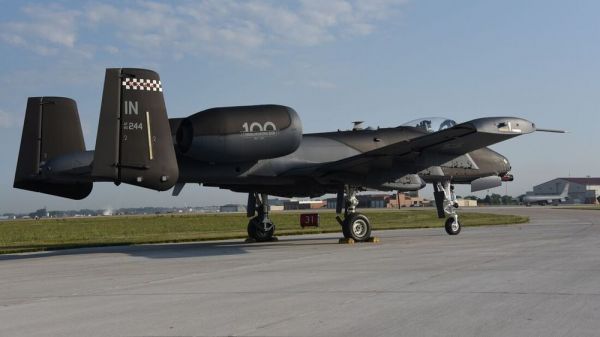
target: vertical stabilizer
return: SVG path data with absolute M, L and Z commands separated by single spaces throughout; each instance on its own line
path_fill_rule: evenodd
M 565 185 L 561 194 L 560 197 L 563 198 L 563 199 L 568 197 L 569 187 L 570 189 L 570 184 L 568 181 Z
M 105 80 L 92 175 L 95 180 L 113 181 L 117 184 L 125 183 L 162 191 L 172 188 L 178 179 L 178 167 L 162 90 L 162 84 L 157 73 L 149 70 L 125 68 L 106 69 Z
M 81 154 L 85 152 L 85 145 L 80 123 L 76 102 L 70 98 L 60 97 L 30 97 L 28 100 L 14 182 L 14 187 L 21 189 L 44 193 L 74 199 L 84 199 L 91 191 L 93 186 L 91 182 L 73 180 L 68 182 L 55 180 L 49 177 L 49 172 L 42 171 L 48 162 L 62 156 Z

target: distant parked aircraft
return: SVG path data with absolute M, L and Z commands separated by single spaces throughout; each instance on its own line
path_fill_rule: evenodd
M 532 204 L 538 204 L 543 206 L 550 204 L 556 204 L 565 202 L 568 198 L 568 193 L 570 185 L 569 183 L 566 183 L 563 190 L 561 194 L 555 195 L 525 195 L 522 200 L 525 205 L 529 206 Z

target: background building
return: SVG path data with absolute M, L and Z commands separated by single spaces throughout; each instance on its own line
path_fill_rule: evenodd
M 477 200 L 467 199 L 457 199 L 457 204 L 458 202 L 459 207 L 477 207 L 478 205 L 478 204 Z
M 583 204 L 597 204 L 598 202 L 597 198 L 600 196 L 600 178 L 585 177 L 587 178 L 557 178 L 533 187 L 533 194 L 538 195 L 557 195 L 562 192 L 566 183 L 569 183 L 568 199 L 566 203 Z
M 326 202 L 322 200 L 288 200 L 290 201 L 285 201 L 283 204 L 284 210 L 296 210 L 317 209 L 322 208 L 326 206 Z
M 357 207 L 362 209 L 367 208 L 386 208 L 391 207 L 390 202 L 395 199 L 395 195 L 383 194 L 366 194 L 362 195 L 356 195 L 359 202 Z M 337 202 L 337 198 L 330 198 L 326 200 L 326 207 L 330 209 L 335 209 Z
M 219 211 L 219 212 L 223 213 L 232 212 L 246 212 L 246 206 L 237 204 L 228 204 L 226 205 L 220 206 Z
M 399 192 L 396 197 L 396 200 L 391 200 L 392 207 L 396 208 L 405 207 L 416 207 L 429 206 L 431 202 L 419 196 L 417 192 L 405 193 Z
M 413 207 L 430 206 L 430 201 L 421 197 L 419 197 L 418 192 L 402 192 L 395 194 L 370 194 L 358 195 L 359 204 L 357 207 L 362 209 L 369 208 L 390 208 Z M 332 209 L 336 209 L 337 199 L 335 198 L 330 198 L 326 200 L 327 208 Z

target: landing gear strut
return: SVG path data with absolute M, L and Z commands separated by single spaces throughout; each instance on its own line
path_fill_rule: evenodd
M 259 242 L 273 241 L 277 239 L 274 237 L 275 227 L 274 223 L 269 217 L 268 194 L 252 193 L 249 193 L 247 209 L 247 216 L 252 217 L 249 221 L 247 229 L 249 238 Z
M 459 220 L 456 210 L 458 206 L 454 192 L 454 187 L 448 180 L 443 182 L 434 184 L 434 194 L 438 215 L 440 219 L 446 218 L 446 215 L 450 216 L 445 221 L 445 229 L 448 235 L 459 235 L 462 226 Z
M 357 192 L 356 188 L 350 186 L 346 186 L 344 191 L 338 192 L 337 200 L 336 213 L 339 215 L 336 218 L 341 225 L 343 234 L 346 239 L 352 239 L 358 242 L 367 241 L 371 236 L 371 226 L 369 220 L 365 215 L 356 212 L 356 206 L 358 206 L 358 200 L 356 196 Z M 342 206 L 344 213 L 344 217 L 343 219 L 339 216 L 342 212 Z

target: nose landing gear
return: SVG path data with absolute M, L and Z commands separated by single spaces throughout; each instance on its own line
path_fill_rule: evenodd
M 457 235 L 460 233 L 462 225 L 457 214 L 456 209 L 459 208 L 454 191 L 454 186 L 448 181 L 437 183 L 434 184 L 434 195 L 439 219 L 446 218 L 446 214 L 450 216 L 445 220 L 445 229 L 448 235 Z
M 459 220 L 457 214 L 446 219 L 445 224 L 445 229 L 448 235 L 457 235 L 459 234 L 461 230 L 461 226 L 462 226 Z

